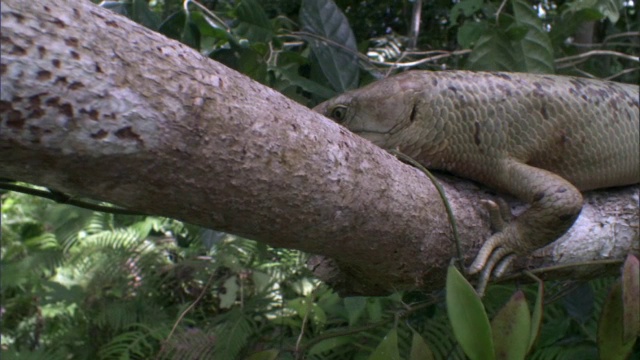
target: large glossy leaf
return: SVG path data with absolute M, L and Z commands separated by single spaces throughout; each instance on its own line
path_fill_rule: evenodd
M 529 311 L 524 294 L 518 290 L 498 313 L 497 313 L 492 322 L 492 332 L 495 349 L 496 358 L 502 360 L 515 360 L 524 359 L 528 349 L 530 340 L 531 320 Z
M 593 290 L 589 283 L 582 283 L 574 288 L 573 290 L 562 299 L 562 303 L 569 316 L 581 324 L 586 323 L 592 316 L 594 309 L 595 302 Z
M 457 36 L 458 43 L 464 48 L 470 48 L 474 46 L 477 41 L 487 29 L 488 25 L 486 21 L 478 22 L 474 22 L 470 21 L 466 22 L 458 29 Z
M 360 318 L 364 311 L 366 307 L 367 302 L 367 298 L 359 296 L 357 297 L 348 297 L 344 299 L 344 305 L 348 315 L 349 321 L 349 325 L 351 326 L 355 325 Z
M 461 0 L 453 6 L 450 12 L 450 27 L 457 25 L 457 20 L 460 15 L 469 16 L 473 15 L 476 12 L 480 10 L 483 4 L 483 0 Z
M 327 78 L 333 89 L 340 93 L 358 86 L 359 73 L 358 56 L 358 51 L 355 37 L 346 17 L 332 0 L 303 0 L 300 12 L 300 19 L 304 32 L 310 33 L 306 38 L 309 42 L 314 55 L 323 74 Z
M 526 36 L 516 43 L 519 55 L 522 59 L 521 65 L 524 67 L 518 70 L 525 72 L 534 73 L 554 73 L 553 60 L 553 48 L 548 33 L 544 31 L 542 22 L 529 3 L 521 0 L 512 0 L 516 25 L 527 29 Z
M 135 21 L 141 24 L 150 29 L 154 30 L 158 28 L 160 21 L 158 15 L 152 11 L 149 7 L 149 2 L 146 0 L 133 0 L 132 7 L 132 14 L 131 18 Z
M 309 92 L 320 97 L 324 99 L 329 99 L 337 94 L 332 90 L 319 84 L 312 80 L 303 77 L 299 75 L 295 72 L 285 68 L 277 68 L 273 70 L 283 78 L 281 79 L 288 81 L 292 85 L 298 86 L 305 91 Z
M 338 347 L 352 345 L 355 340 L 352 336 L 341 336 L 337 337 L 334 337 L 323 340 L 312 346 L 307 355 L 320 355 L 323 353 L 331 351 Z
M 490 324 L 483 305 L 479 297 L 473 288 L 454 266 L 449 266 L 446 284 L 446 300 L 448 316 L 452 326 L 454 334 L 460 345 L 468 357 L 473 360 L 491 360 L 495 359 L 493 343 Z
M 260 3 L 255 0 L 242 0 L 237 9 L 237 16 L 239 23 L 235 30 L 241 36 L 252 42 L 261 42 L 265 43 L 270 41 L 274 35 L 273 27 Z
M 410 355 L 409 360 L 433 360 L 435 359 L 432 351 L 419 333 L 413 331 L 412 343 Z
M 466 69 L 480 71 L 517 71 L 517 64 L 512 53 L 512 49 L 510 40 L 505 33 L 498 29 L 490 29 L 478 39 L 466 64 Z
M 246 360 L 276 360 L 279 353 L 279 351 L 275 349 L 269 349 L 271 350 L 266 350 L 254 353 L 246 358 Z
M 635 341 L 624 342 L 623 325 L 623 314 L 622 287 L 619 281 L 613 287 L 605 302 L 601 315 L 598 328 L 598 337 L 597 341 L 600 358 L 602 360 L 621 360 L 626 359 L 633 347 Z
M 397 338 L 397 330 L 398 329 L 394 328 L 385 336 L 376 349 L 369 358 L 369 360 L 400 360 Z
M 261 55 L 252 48 L 245 48 L 235 45 L 232 43 L 230 48 L 217 49 L 210 54 L 211 58 L 224 64 L 229 67 L 234 69 L 248 76 L 257 81 L 263 83 L 267 83 L 267 65 Z

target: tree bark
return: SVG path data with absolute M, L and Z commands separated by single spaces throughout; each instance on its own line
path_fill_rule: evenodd
M 311 260 L 316 274 L 344 294 L 381 294 L 397 289 L 433 290 L 442 287 L 447 265 L 455 253 L 450 227 L 441 199 L 425 175 L 320 115 L 177 42 L 149 30 L 89 2 L 73 0 L 30 1 L 2 0 L 1 15 L 0 176 L 43 186 L 77 196 L 105 201 L 145 213 L 165 216 L 268 243 L 272 246 L 294 248 L 322 256 Z M 638 186 L 587 195 L 585 208 L 575 226 L 561 240 L 523 260 L 518 265 L 541 267 L 607 259 L 622 260 L 629 251 L 638 253 Z M 478 201 L 494 195 L 468 181 L 440 176 L 456 218 L 467 265 L 483 240 L 490 235 L 487 214 Z M 586 276 L 582 267 L 571 267 L 560 276 Z M 607 269 L 607 265 L 597 264 L 595 270 Z

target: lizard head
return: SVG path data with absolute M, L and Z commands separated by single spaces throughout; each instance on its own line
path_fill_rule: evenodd
M 391 137 L 409 126 L 415 115 L 415 90 L 398 80 L 399 77 L 392 77 L 369 85 L 363 88 L 347 92 L 334 98 L 317 105 L 313 110 L 320 113 L 379 146 L 385 148 L 392 146 L 388 141 Z

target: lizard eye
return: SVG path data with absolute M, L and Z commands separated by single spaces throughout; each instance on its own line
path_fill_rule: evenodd
M 330 117 L 334 120 L 339 123 L 342 123 L 345 119 L 347 111 L 347 107 L 343 105 L 336 105 L 330 112 Z

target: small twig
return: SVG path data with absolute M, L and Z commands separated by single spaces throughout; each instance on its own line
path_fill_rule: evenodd
M 186 315 L 189 312 L 193 309 L 204 296 L 210 284 L 214 277 L 215 273 L 216 272 L 212 272 L 207 282 L 203 288 L 201 292 L 194 302 L 181 313 L 179 317 L 174 324 L 169 334 L 165 340 L 166 345 L 174 333 L 177 327 Z M 159 353 L 159 354 L 163 352 L 162 348 Z M 162 347 L 164 348 L 164 344 Z
M 422 0 L 416 0 L 413 5 L 411 20 L 409 36 L 409 48 L 414 49 L 417 45 L 417 40 L 419 33 L 422 8 Z
M 495 17 L 496 15 L 496 25 L 500 26 L 499 21 L 499 16 L 507 2 L 507 0 L 503 0 L 496 12 Z
M 301 344 L 305 331 L 309 316 L 312 310 L 313 301 L 311 301 L 310 297 L 307 297 L 307 302 L 306 307 L 307 307 L 303 321 L 301 325 L 301 328 L 300 333 L 297 339 L 295 347 L 296 359 L 300 358 L 302 353 L 300 352 L 300 348 Z
M 0 189 L 8 190 L 49 199 L 62 204 L 70 205 L 90 210 L 114 214 L 127 215 L 146 215 L 146 214 L 121 208 L 120 207 L 99 205 L 97 204 L 75 199 L 71 196 L 54 190 L 40 190 L 25 186 L 0 181 Z
M 573 43 L 567 44 L 570 46 L 584 48 L 598 48 L 606 46 L 627 47 L 640 48 L 640 45 L 633 44 L 629 43 L 624 43 L 612 42 L 610 43 Z
M 441 55 L 434 56 L 414 61 L 411 62 L 399 63 L 398 62 L 394 63 L 381 62 L 373 60 L 368 60 L 373 64 L 383 66 L 398 67 L 396 68 L 405 67 L 411 67 L 419 65 L 425 63 L 430 62 L 444 58 L 454 56 L 464 55 L 472 52 L 470 49 L 463 49 L 465 50 L 460 50 L 448 52 L 443 51 Z
M 639 37 L 640 35 L 640 31 L 629 31 L 631 32 L 626 32 L 610 35 L 606 37 L 603 41 L 603 45 L 609 42 L 610 40 L 618 38 L 627 37 Z
M 606 78 L 604 79 L 608 80 L 611 80 L 623 75 L 629 73 L 640 70 L 640 67 L 634 67 L 636 68 L 631 68 L 623 70 L 617 73 Z
M 224 21 L 203 5 L 194 0 L 184 0 L 183 4 L 184 10 L 186 14 L 189 14 L 188 5 L 190 3 L 194 4 L 197 7 L 208 16 L 214 20 L 217 24 L 219 26 L 223 28 L 228 32 L 231 30 L 226 24 Z
M 319 41 L 324 42 L 330 45 L 338 48 L 345 52 L 354 56 L 358 58 L 362 61 L 369 62 L 369 59 L 364 55 L 347 47 L 344 45 L 331 40 L 316 34 L 305 31 L 298 31 L 294 32 L 291 32 L 288 36 L 294 36 L 298 38 L 306 38 L 304 37 L 312 38 Z M 287 36 L 286 34 L 282 36 Z
M 613 56 L 622 58 L 636 62 L 640 62 L 640 57 L 634 56 L 619 52 L 615 51 L 605 50 L 593 50 L 578 55 L 570 56 L 562 58 L 556 59 L 555 62 L 560 67 L 567 67 L 559 63 L 570 61 L 578 60 L 600 55 Z

